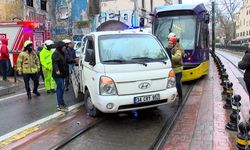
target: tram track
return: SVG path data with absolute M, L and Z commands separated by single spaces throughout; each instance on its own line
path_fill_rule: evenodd
M 110 124 L 115 124 L 116 127 L 125 122 L 125 125 L 123 129 L 121 129 L 123 133 L 118 133 L 117 138 L 122 137 L 125 139 L 129 139 L 131 136 L 135 139 L 140 139 L 142 135 L 138 134 L 138 130 L 143 132 L 143 130 L 149 130 L 148 135 L 152 135 L 150 143 L 141 143 L 137 145 L 140 150 L 143 146 L 147 149 L 154 150 L 161 149 L 171 129 L 174 124 L 187 100 L 190 93 L 195 83 L 191 83 L 193 84 L 189 85 L 183 100 L 182 104 L 177 107 L 173 106 L 171 107 L 176 107 L 176 109 L 171 110 L 171 112 L 164 113 L 168 114 L 172 114 L 163 119 L 159 124 L 157 121 L 162 119 L 160 114 L 151 114 L 156 116 L 152 122 L 156 122 L 155 124 L 151 123 L 147 129 L 146 125 L 150 118 L 142 118 L 144 117 L 138 119 L 127 117 L 120 118 L 114 117 L 116 115 L 106 115 L 102 118 L 101 118 L 85 127 L 80 129 L 71 135 L 70 135 L 62 141 L 56 145 L 51 148 L 51 150 L 64 149 L 71 149 L 67 145 L 75 145 L 71 143 L 73 143 L 79 139 L 85 136 L 87 137 L 94 134 L 98 134 L 104 138 L 104 136 L 111 137 L 116 137 L 117 132 L 109 132 L 110 136 L 98 131 L 109 130 L 113 130 L 109 128 Z M 117 144 L 118 145 L 124 145 L 123 141 L 119 141 L 122 143 L 115 143 L 113 148 L 118 148 Z M 147 117 L 147 115 L 154 112 L 146 112 L 146 115 L 144 114 L 146 110 L 143 110 L 142 116 Z M 156 134 L 153 128 L 158 126 L 161 125 L 158 132 Z M 106 143 L 112 143 L 117 140 L 111 139 L 106 140 Z M 156 112 L 163 110 L 158 108 Z M 103 141 L 98 143 L 103 145 Z M 84 145 L 78 147 L 84 148 Z M 97 141 L 100 140 L 98 135 Z M 136 132 L 133 134 L 133 130 Z M 97 140 L 94 137 L 93 140 Z M 97 147 L 92 149 L 98 149 Z M 84 140 L 79 140 L 83 141 L 84 144 Z M 102 148 L 105 149 L 105 146 Z M 71 148 L 76 149 L 78 148 Z M 103 146 L 98 146 L 101 147 Z
M 101 118 L 96 121 L 78 130 L 71 135 L 70 135 L 59 143 L 51 148 L 49 149 L 52 150 L 56 150 L 61 148 L 66 145 L 66 144 L 70 142 L 79 136 L 80 135 L 85 133 L 83 132 L 88 132 L 86 131 L 90 130 L 105 120 L 105 118 Z
M 192 84 L 192 85 L 185 96 L 183 100 L 183 102 L 178 108 L 177 112 L 174 114 L 173 119 L 171 119 L 164 124 L 166 124 L 155 141 L 151 146 L 149 149 L 150 150 L 161 150 L 164 145 L 165 142 L 172 128 L 173 127 L 176 120 L 180 114 L 192 90 L 195 84 Z M 170 124 L 169 127 L 167 124 Z

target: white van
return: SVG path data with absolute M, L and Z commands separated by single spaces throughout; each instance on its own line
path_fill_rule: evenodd
M 76 98 L 84 98 L 85 105 L 87 113 L 91 116 L 97 116 L 100 112 L 109 113 L 113 113 L 155 107 L 173 102 L 176 98 L 177 93 L 175 85 L 175 78 L 174 73 L 171 67 L 171 62 L 164 48 L 154 35 L 146 33 L 137 33 L 122 31 L 106 31 L 104 32 L 97 32 L 91 33 L 83 37 L 80 56 L 79 65 L 75 67 L 71 77 Z

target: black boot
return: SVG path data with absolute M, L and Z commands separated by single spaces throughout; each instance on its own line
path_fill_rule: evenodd
M 40 94 L 37 90 L 36 92 L 32 92 L 37 96 L 40 96 Z
M 31 94 L 32 93 L 28 93 L 27 95 L 29 100 L 32 99 Z
M 51 89 L 51 91 L 50 89 L 51 93 L 55 93 L 56 92 L 55 89 Z

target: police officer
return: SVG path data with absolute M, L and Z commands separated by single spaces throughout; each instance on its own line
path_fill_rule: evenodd
M 29 99 L 33 98 L 31 96 L 29 83 L 30 77 L 33 81 L 34 85 L 33 93 L 38 96 L 40 96 L 40 94 L 38 91 L 38 79 L 37 74 L 40 69 L 40 63 L 38 57 L 34 51 L 33 53 L 32 47 L 32 43 L 30 40 L 26 40 L 24 44 L 24 49 L 19 55 L 17 61 L 17 70 L 19 75 L 23 74 L 23 79 L 25 84 L 25 88 L 27 93 L 28 99 Z
M 176 86 L 179 98 L 179 103 L 183 102 L 182 101 L 182 95 L 183 97 L 182 89 L 182 85 L 181 81 L 183 68 L 183 55 L 184 51 L 183 50 L 179 44 L 177 44 L 177 38 L 175 37 L 171 37 L 169 38 L 168 39 L 168 48 L 171 49 L 171 54 L 172 58 L 171 63 L 172 61 L 172 67 L 174 71 L 176 78 Z
M 44 46 L 40 53 L 40 61 L 42 65 L 42 71 L 44 76 L 45 86 L 46 91 L 48 94 L 51 93 L 55 93 L 55 82 L 53 78 L 52 77 L 52 55 L 53 53 L 51 49 L 52 49 L 52 45 L 55 43 L 51 40 L 47 40 L 44 42 Z

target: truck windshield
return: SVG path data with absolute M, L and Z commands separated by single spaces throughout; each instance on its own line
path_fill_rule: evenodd
M 157 19 L 154 23 L 154 32 L 155 36 L 157 36 L 164 46 L 165 47 L 167 47 L 167 37 L 170 32 L 172 32 L 176 34 L 179 39 L 180 37 L 180 43 L 183 47 L 185 50 L 194 49 L 195 43 L 195 37 L 196 21 L 195 16 L 178 16 L 172 17 L 162 17 Z
M 130 34 L 118 34 L 116 35 L 104 35 L 99 37 L 99 50 L 101 62 L 106 63 L 137 63 L 159 61 L 163 61 L 167 59 L 169 59 L 168 58 L 163 47 L 162 46 L 154 37 L 150 35 Z

